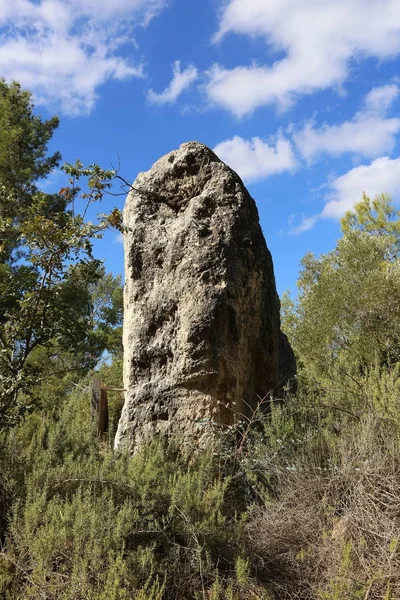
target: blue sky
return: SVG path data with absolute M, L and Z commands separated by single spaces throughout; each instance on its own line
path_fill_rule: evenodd
M 61 151 L 65 161 L 96 162 L 106 167 L 120 163 L 121 174 L 131 181 L 163 154 L 192 139 L 204 142 L 241 175 L 258 205 L 261 223 L 273 257 L 279 293 L 295 289 L 300 260 L 309 249 L 318 254 L 332 249 L 340 233 L 339 218 L 366 192 L 370 195 L 388 191 L 397 203 L 400 199 L 400 82 L 399 76 L 400 34 L 400 0 L 201 0 L 0 0 L 0 76 L 18 81 L 33 92 L 37 110 L 45 117 L 57 113 L 62 121 L 50 147 Z M 96 250 L 109 269 L 120 273 L 123 267 L 122 246 L 111 231 Z M 123 198 L 109 198 L 100 210 L 123 206 Z M 48 185 L 59 185 L 55 173 Z

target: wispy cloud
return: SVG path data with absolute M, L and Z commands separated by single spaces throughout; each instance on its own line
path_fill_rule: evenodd
M 298 215 L 292 214 L 289 218 L 289 228 L 288 235 L 299 235 L 313 228 L 316 223 L 320 217 L 320 215 L 316 215 L 308 217 L 304 215 Z
M 197 79 L 198 75 L 197 68 L 193 65 L 189 65 L 185 70 L 181 71 L 180 61 L 176 61 L 173 66 L 173 77 L 168 87 L 162 93 L 157 93 L 152 90 L 149 90 L 148 95 L 148 100 L 154 104 L 161 104 L 174 103 L 183 92 Z
M 120 233 L 117 234 L 113 241 L 113 244 L 123 244 L 124 242 L 124 234 L 120 232 Z
M 247 140 L 235 135 L 232 139 L 221 142 L 214 149 L 215 153 L 241 176 L 245 181 L 249 182 L 264 179 L 269 176 L 275 174 L 293 170 L 296 166 L 296 160 L 290 142 L 279 133 L 275 138 L 270 140 L 269 143 L 265 142 L 258 137 Z
M 110 79 L 124 79 L 143 76 L 141 65 L 123 56 L 120 50 L 128 45 L 132 47 L 133 33 L 136 27 L 146 25 L 166 5 L 168 0 L 70 0 L 0 0 L 0 74 L 8 80 L 15 79 L 34 92 L 35 102 L 70 115 L 88 114 L 96 104 L 99 87 Z
M 240 117 L 263 105 L 274 104 L 284 109 L 291 105 L 298 96 L 343 84 L 349 76 L 351 60 L 368 57 L 387 59 L 400 54 L 400 3 L 396 0 L 382 0 L 374 2 L 370 0 L 301 0 L 229 0 L 221 14 L 219 29 L 214 39 L 217 43 L 230 33 L 264 38 L 272 57 L 271 64 L 239 65 L 229 70 L 217 64 L 209 72 L 209 79 L 206 88 L 210 101 L 223 107 Z M 273 63 L 273 52 L 285 53 Z

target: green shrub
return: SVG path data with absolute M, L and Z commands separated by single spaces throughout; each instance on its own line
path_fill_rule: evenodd
M 0 556 L 0 595 L 5 598 L 100 599 L 142 598 L 148 600 L 177 597 L 195 598 L 201 590 L 212 590 L 217 572 L 221 573 L 221 590 L 235 579 L 235 561 L 242 552 L 240 536 L 243 527 L 239 516 L 230 514 L 225 505 L 230 477 L 221 478 L 210 455 L 205 454 L 189 461 L 172 447 L 159 442 L 144 448 L 134 457 L 122 456 L 118 458 L 91 436 L 89 398 L 78 390 L 57 408 L 28 415 L 22 422 L 5 436 L 4 452 L 10 458 L 4 474 L 9 478 L 13 499 L 4 550 Z
M 81 382 L 74 391 L 42 404 L 46 407 L 27 415 L 17 426 L 1 434 L 0 469 L 3 545 L 0 555 L 0 597 L 10 600 L 22 599 L 75 600 L 171 600 L 177 598 L 209 600 L 293 600 L 354 600 L 367 597 L 391 600 L 400 597 L 400 514 L 400 464 L 399 381 L 397 365 L 386 369 L 371 366 L 350 388 L 339 377 L 328 389 L 300 379 L 297 394 L 282 405 L 274 402 L 269 415 L 255 413 L 254 418 L 222 433 L 210 452 L 184 457 L 173 444 L 159 440 L 143 448 L 136 456 L 114 456 L 109 443 L 100 443 L 92 435 L 87 381 Z M 103 366 L 102 377 L 110 386 L 118 386 L 119 370 Z

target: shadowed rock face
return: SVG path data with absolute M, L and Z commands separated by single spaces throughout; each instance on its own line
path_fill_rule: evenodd
M 208 434 L 210 421 L 229 425 L 255 408 L 260 398 L 271 392 L 278 397 L 282 392 L 282 386 L 295 371 L 295 363 L 291 347 L 280 330 L 279 301 L 276 291 L 272 260 L 261 230 L 256 206 L 239 177 L 208 148 L 200 143 L 190 142 L 158 160 L 149 172 L 139 174 L 127 199 L 124 215 L 125 225 L 130 230 L 125 236 L 125 258 L 124 383 L 126 398 L 115 441 L 116 448 L 135 451 L 141 443 L 160 433 L 177 434 L 196 444 Z

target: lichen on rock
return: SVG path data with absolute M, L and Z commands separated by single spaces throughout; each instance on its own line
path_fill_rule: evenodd
M 204 144 L 189 142 L 158 160 L 148 172 L 139 174 L 127 199 L 124 213 L 125 245 L 124 383 L 126 398 L 115 441 L 116 448 L 134 451 L 144 442 L 159 434 L 177 434 L 194 444 L 207 433 L 207 424 L 229 425 L 253 411 L 261 398 L 271 393 L 279 397 L 283 386 L 296 370 L 293 352 L 280 330 L 279 301 L 276 290 L 272 260 L 260 226 L 256 205 L 237 174 L 226 165 Z

